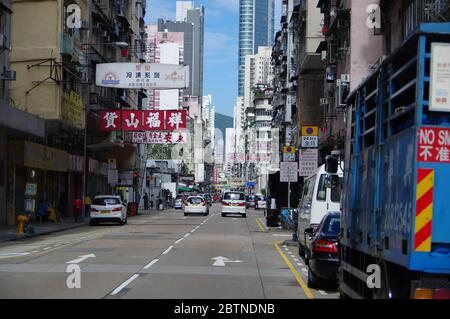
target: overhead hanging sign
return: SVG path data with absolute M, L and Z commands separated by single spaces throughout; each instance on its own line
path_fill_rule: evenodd
M 429 107 L 430 111 L 450 112 L 450 43 L 432 43 L 431 48 L 431 63 L 430 86 L 430 103 Z
M 128 110 L 124 111 L 116 110 L 105 110 L 99 112 L 101 123 L 100 127 L 102 131 L 172 131 L 186 128 L 187 111 L 183 110 L 152 111 L 134 110 Z
M 133 132 L 131 138 L 131 142 L 134 144 L 185 144 L 187 140 L 187 132 Z
M 96 65 L 96 85 L 104 87 L 130 89 L 156 89 L 160 90 L 169 89 L 183 89 L 189 87 L 189 66 L 168 64 L 146 63 L 105 63 Z

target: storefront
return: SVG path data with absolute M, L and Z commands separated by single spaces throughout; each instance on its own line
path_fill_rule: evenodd
M 15 221 L 17 215 L 26 212 L 34 215 L 37 206 L 40 200 L 47 201 L 52 207 L 57 208 L 58 203 L 61 192 L 68 191 L 69 185 L 68 167 L 69 157 L 67 152 L 42 145 L 26 141 L 10 141 L 8 145 L 9 153 L 9 158 L 7 170 L 7 224 L 14 225 Z

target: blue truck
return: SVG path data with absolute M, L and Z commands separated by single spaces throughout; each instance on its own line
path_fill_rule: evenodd
M 347 100 L 348 114 L 345 159 L 344 189 L 342 199 L 342 220 L 341 224 L 339 289 L 341 296 L 353 298 L 446 299 L 450 298 L 450 132 L 450 110 L 449 106 L 450 82 L 450 23 L 426 23 L 420 25 L 415 33 L 406 39 L 400 48 L 381 63 L 375 72 L 350 94 Z

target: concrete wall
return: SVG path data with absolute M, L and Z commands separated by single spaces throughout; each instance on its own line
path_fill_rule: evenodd
M 7 161 L 7 148 L 6 131 L 0 127 L 0 225 L 5 224 L 6 222 L 6 177 L 7 171 L 6 173 Z
M 299 128 L 307 125 L 318 126 L 322 126 L 323 116 L 323 110 L 320 104 L 320 97 L 322 97 L 324 89 L 323 84 L 323 79 L 324 75 L 322 70 L 315 70 L 308 73 L 300 75 L 298 81 L 297 101 Z
M 51 80 L 39 86 L 28 94 L 25 93 L 34 86 L 33 82 L 45 80 L 50 74 L 50 68 L 45 66 L 29 68 L 26 66 L 35 64 L 47 59 L 54 59 L 60 63 L 60 48 L 62 29 L 62 21 L 61 17 L 62 11 L 61 1 L 50 0 L 46 1 L 20 1 L 16 0 L 13 4 L 14 18 L 13 17 L 12 38 L 11 66 L 17 73 L 17 81 L 11 83 L 11 97 L 15 106 L 22 110 L 41 116 L 46 119 L 61 119 L 61 91 L 59 85 Z

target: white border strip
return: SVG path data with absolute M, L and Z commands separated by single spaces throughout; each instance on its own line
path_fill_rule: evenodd
M 133 276 L 123 283 L 112 292 L 111 295 L 115 295 L 117 294 L 129 284 L 137 278 L 139 277 L 139 274 L 138 274 L 133 275 Z

